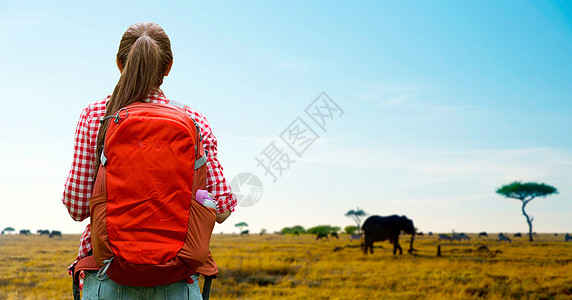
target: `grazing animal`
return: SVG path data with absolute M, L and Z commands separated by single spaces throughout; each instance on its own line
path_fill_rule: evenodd
M 432 236 L 433 234 L 430 230 L 428 233 L 429 236 Z
M 357 240 L 361 240 L 362 234 L 351 234 L 350 237 L 350 241 Z
M 485 232 L 480 232 L 478 236 L 479 238 L 485 236 L 483 237 L 488 237 L 487 233 Z
M 328 237 L 327 233 L 322 232 L 320 232 L 318 233 L 317 234 L 316 240 L 324 239 L 322 238 L 328 239 Z
M 294 237 L 295 236 L 299 236 L 300 235 L 299 230 L 298 232 L 297 230 L 293 232 Z
M 400 232 L 403 231 L 408 234 L 412 234 L 410 245 L 409 253 L 413 252 L 413 243 L 415 235 L 415 229 L 412 221 L 405 216 L 401 216 L 393 215 L 385 217 L 379 216 L 371 216 L 366 219 L 362 227 L 364 235 L 364 252 L 366 255 L 369 248 L 371 254 L 373 254 L 373 243 L 377 241 L 382 241 L 389 240 L 394 245 L 393 250 L 393 255 L 396 255 L 397 250 L 399 250 L 399 254 L 402 255 L 402 249 L 398 241 Z
M 572 236 L 567 233 L 566 233 L 565 237 L 563 238 L 565 238 L 565 242 L 572 241 Z
M 521 237 L 522 236 L 521 233 L 518 233 L 514 234 L 514 237 Z
M 335 237 L 337 239 L 339 239 L 339 237 L 337 233 L 336 232 L 332 232 L 330 235 L 330 237 L 334 238 Z
M 419 237 L 420 236 L 424 236 L 424 233 L 423 232 L 419 232 L 415 234 Z
M 19 232 L 19 235 L 29 235 L 31 234 L 30 230 L 26 230 L 28 229 L 24 230 L 20 230 Z
M 241 236 L 246 235 L 250 234 L 249 233 L 249 230 L 243 230 L 245 231 L 241 231 L 240 234 Z
M 40 236 L 44 235 L 48 235 L 48 236 L 50 235 L 50 231 L 48 230 L 37 230 L 37 234 L 41 235 Z
M 448 241 L 452 241 L 452 239 L 449 235 L 443 234 L 439 234 L 439 241 L 444 240 Z
M 498 241 L 509 241 L 507 242 L 511 243 L 511 239 L 507 236 L 502 233 L 499 233 L 498 237 Z
M 461 241 L 465 240 L 470 241 L 470 239 L 467 235 L 463 233 L 457 234 L 455 234 L 457 233 L 453 234 L 452 239 L 454 240 Z
M 62 235 L 61 231 L 52 230 L 49 234 L 49 236 L 50 238 L 55 237 L 62 237 Z

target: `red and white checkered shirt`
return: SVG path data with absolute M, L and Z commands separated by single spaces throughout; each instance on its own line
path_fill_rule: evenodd
M 91 104 L 83 110 L 80 116 L 75 133 L 74 146 L 74 159 L 66 182 L 62 200 L 72 218 L 77 221 L 81 221 L 89 217 L 89 199 L 92 193 L 92 187 L 93 172 L 96 156 L 97 136 L 101 118 L 105 115 L 106 104 L 109 97 Z M 223 175 L 223 169 L 217 158 L 217 141 L 212 132 L 210 125 L 202 113 L 185 106 L 185 110 L 196 122 L 199 126 L 203 141 L 204 148 L 208 153 L 207 165 L 208 169 L 207 178 L 207 191 L 212 194 L 217 204 L 217 211 L 221 213 L 229 210 L 234 211 L 237 201 Z M 68 269 L 69 274 L 80 258 L 87 257 L 92 248 L 91 243 L 90 226 L 88 223 L 81 237 L 78 256 Z M 151 103 L 169 103 L 162 91 L 158 89 L 149 94 L 143 101 Z

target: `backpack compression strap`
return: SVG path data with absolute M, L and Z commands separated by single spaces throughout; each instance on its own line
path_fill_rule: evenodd
M 74 267 L 73 272 L 73 290 L 74 300 L 80 300 L 80 296 L 79 279 L 80 271 L 96 271 L 101 269 L 97 265 L 93 255 L 82 258 L 78 262 Z
M 195 170 L 199 169 L 199 168 L 207 162 L 208 151 L 204 150 L 205 154 L 201 157 L 195 160 Z M 182 103 L 175 101 L 169 100 L 168 104 L 179 108 L 183 110 L 185 112 L 188 107 L 188 106 Z M 191 117 L 194 123 L 197 130 L 197 132 L 199 136 L 199 141 L 202 142 L 202 135 L 199 127 L 197 122 Z

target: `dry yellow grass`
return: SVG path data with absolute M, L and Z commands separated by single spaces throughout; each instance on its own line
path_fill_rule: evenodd
M 530 243 L 523 238 L 514 238 L 512 244 L 499 243 L 493 239 L 479 239 L 472 235 L 470 242 L 442 243 L 442 258 L 435 257 L 438 242 L 434 236 L 417 239 L 414 247 L 418 250 L 415 255 L 392 256 L 389 242 L 376 243 L 375 254 L 364 256 L 357 241 L 350 242 L 347 236 L 341 235 L 339 240 L 316 241 L 314 236 L 247 235 L 213 235 L 211 249 L 220 268 L 219 278 L 213 281 L 211 299 L 568 299 L 572 298 L 572 243 L 565 243 L 562 236 L 540 235 L 535 242 Z M 71 281 L 65 269 L 74 258 L 79 236 L 69 235 L 59 239 L 35 236 L 0 236 L 0 299 L 71 299 Z M 403 236 L 402 245 L 405 250 L 409 236 Z M 478 251 L 479 245 L 485 245 L 486 249 Z M 332 251 L 337 247 L 341 247 L 340 251 Z

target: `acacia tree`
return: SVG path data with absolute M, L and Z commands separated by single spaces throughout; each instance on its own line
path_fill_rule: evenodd
M 533 242 L 532 233 L 532 223 L 534 218 L 528 215 L 525 210 L 525 206 L 536 197 L 545 197 L 552 194 L 558 194 L 557 189 L 549 185 L 542 183 L 536 183 L 532 182 L 526 183 L 522 183 L 516 180 L 515 182 L 505 185 L 495 191 L 497 193 L 506 197 L 520 200 L 522 203 L 522 212 L 525 217 L 529 227 L 529 240 Z
M 13 232 L 16 230 L 12 227 L 6 227 L 6 229 L 5 227 L 3 231 L 2 229 L 2 234 L 6 233 L 4 232 L 9 233 Z
M 356 223 L 358 234 L 361 233 L 361 227 L 360 229 L 361 220 L 368 214 L 358 207 L 357 206 L 356 210 L 351 210 L 346 213 L 345 216 L 348 217 L 352 218 Z
M 248 224 L 245 222 L 240 222 L 236 224 L 235 223 L 235 227 L 238 227 L 240 231 L 241 232 L 242 232 L 244 227 L 248 227 Z

